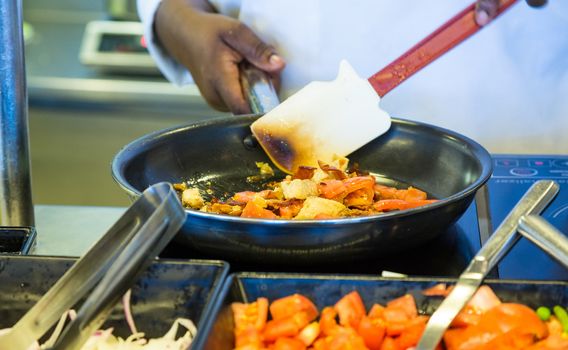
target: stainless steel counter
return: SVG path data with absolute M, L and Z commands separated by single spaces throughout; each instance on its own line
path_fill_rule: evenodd
M 47 205 L 36 205 L 35 210 L 36 228 L 37 234 L 35 246 L 32 248 L 30 254 L 37 255 L 64 256 L 80 256 L 86 252 L 120 217 L 128 208 L 118 207 L 67 206 Z

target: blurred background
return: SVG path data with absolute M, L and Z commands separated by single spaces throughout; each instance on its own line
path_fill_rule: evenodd
M 138 137 L 153 131 L 204 119 L 218 117 L 223 114 L 209 108 L 199 94 L 196 86 L 175 87 L 161 76 L 145 49 L 141 26 L 136 13 L 135 0 L 24 0 L 24 28 L 26 64 L 29 105 L 30 148 L 32 168 L 32 184 L 34 204 L 125 206 L 130 203 L 124 192 L 113 181 L 110 168 L 112 159 L 121 148 Z

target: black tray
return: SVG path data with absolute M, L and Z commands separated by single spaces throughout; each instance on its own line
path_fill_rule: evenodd
M 201 335 L 202 323 L 211 312 L 213 303 L 217 301 L 229 268 L 228 264 L 222 261 L 202 260 L 158 260 L 151 265 L 132 289 L 131 309 L 138 330 L 145 333 L 147 337 L 160 337 L 169 329 L 176 318 L 183 317 L 191 319 L 198 327 L 197 340 Z M 12 326 L 56 281 L 77 260 L 73 258 L 26 256 L 0 256 L 0 329 Z M 125 321 L 121 302 L 115 308 L 105 324 L 105 328 L 109 326 L 115 327 L 113 333 L 124 338 L 131 334 Z
M 37 231 L 32 227 L 20 227 L 0 226 L 0 254 L 28 255 L 35 241 Z
M 421 294 L 422 290 L 441 282 L 454 283 L 455 279 L 408 278 L 404 279 L 389 279 L 367 276 L 351 276 L 267 273 L 236 273 L 228 277 L 218 300 L 208 320 L 204 323 L 208 329 L 202 328 L 202 337 L 194 349 L 202 349 L 221 350 L 234 348 L 233 321 L 230 306 L 231 302 L 251 302 L 262 296 L 272 300 L 298 292 L 308 297 L 317 305 L 319 310 L 326 306 L 332 305 L 350 291 L 357 290 L 361 295 L 368 310 L 374 302 L 384 304 L 388 301 L 407 293 L 414 294 L 419 311 L 430 314 L 438 307 L 442 299 L 438 297 L 426 297 Z M 501 300 L 522 303 L 534 308 L 544 305 L 549 306 L 568 304 L 568 282 L 554 281 L 519 281 L 487 280 L 486 284 L 491 286 Z

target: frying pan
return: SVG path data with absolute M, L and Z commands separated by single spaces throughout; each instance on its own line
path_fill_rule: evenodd
M 392 126 L 389 131 L 350 155 L 350 163 L 358 163 L 360 168 L 375 175 L 379 183 L 403 187 L 410 185 L 426 191 L 429 195 L 440 200 L 427 206 L 373 216 L 323 220 L 279 220 L 251 219 L 187 210 L 186 222 L 173 240 L 175 244 L 231 261 L 299 265 L 346 261 L 390 255 L 423 243 L 441 234 L 461 216 L 471 203 L 477 190 L 489 179 L 492 171 L 492 162 L 489 153 L 475 141 L 452 131 L 413 121 L 393 118 Z M 220 197 L 244 190 L 259 190 L 262 186 L 262 182 L 250 183 L 246 179 L 259 173 L 254 162 L 269 162 L 268 157 L 251 136 L 250 125 L 259 116 L 250 115 L 216 119 L 155 132 L 144 136 L 125 146 L 112 161 L 112 174 L 117 183 L 134 199 L 147 187 L 160 181 L 177 182 L 186 181 L 203 189 L 211 188 L 215 196 Z M 273 180 L 281 179 L 285 174 L 277 172 Z

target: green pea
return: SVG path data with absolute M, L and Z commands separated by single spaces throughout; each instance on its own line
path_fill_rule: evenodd
M 568 333 L 568 312 L 561 306 L 556 305 L 558 306 L 554 306 L 553 311 L 555 315 L 558 319 L 562 326 L 563 330 L 563 332 Z
M 542 306 L 538 308 L 537 308 L 536 312 L 538 316 L 542 321 L 548 321 L 551 315 L 551 310 L 547 307 Z

